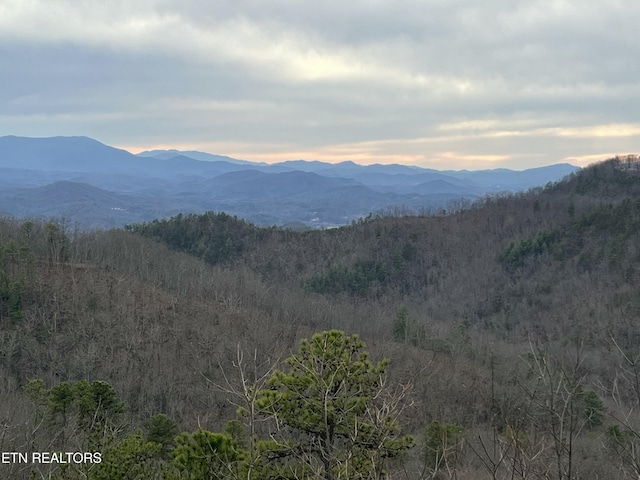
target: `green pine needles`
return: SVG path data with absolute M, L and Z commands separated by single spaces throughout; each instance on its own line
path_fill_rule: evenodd
M 402 406 L 399 397 L 388 394 L 385 387 L 385 370 L 389 361 L 383 360 L 375 364 L 370 361 L 362 343 L 356 335 L 348 336 L 341 331 L 333 330 L 316 334 L 309 340 L 302 340 L 299 352 L 286 360 L 287 371 L 276 371 L 269 382 L 270 388 L 262 391 L 259 405 L 264 413 L 273 417 L 279 428 L 272 446 L 282 461 L 297 464 L 296 472 L 303 468 L 311 478 L 336 479 L 374 479 L 384 477 L 386 459 L 397 456 L 414 444 L 411 436 L 401 436 L 396 414 Z

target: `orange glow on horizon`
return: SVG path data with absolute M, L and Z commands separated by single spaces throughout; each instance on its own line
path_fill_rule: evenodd
M 431 156 L 415 154 L 399 154 L 395 155 L 382 153 L 376 154 L 354 151 L 350 152 L 296 151 L 275 152 L 269 153 L 256 153 L 240 151 L 222 152 L 196 146 L 156 145 L 143 147 L 123 146 L 119 147 L 135 155 L 144 151 L 161 150 L 198 151 L 211 154 L 228 156 L 237 159 L 260 163 L 274 164 L 289 161 L 303 160 L 310 161 L 319 161 L 334 164 L 349 161 L 362 165 L 384 164 L 385 165 L 396 164 L 426 168 L 441 169 L 470 169 L 495 168 L 496 164 L 507 160 L 511 157 L 504 155 L 471 155 L 454 152 L 438 152 Z
M 509 168 L 513 170 L 522 170 L 534 167 L 562 163 L 569 163 L 582 167 L 620 155 L 620 152 L 610 152 L 570 156 L 549 160 L 543 155 L 472 154 L 458 151 L 438 151 L 427 154 L 415 154 L 411 153 L 389 154 L 380 144 L 401 142 L 383 140 L 379 142 L 365 142 L 354 144 L 329 146 L 314 150 L 288 150 L 281 145 L 259 145 L 254 148 L 263 148 L 262 152 L 257 153 L 253 150 L 245 150 L 246 144 L 240 145 L 234 142 L 224 142 L 212 144 L 160 144 L 140 146 L 117 146 L 135 155 L 144 151 L 159 150 L 196 151 L 217 155 L 222 155 L 237 159 L 260 163 L 272 164 L 295 160 L 318 161 L 334 164 L 349 161 L 361 165 L 384 164 L 382 165 L 396 164 L 441 170 L 475 170 L 501 168 Z M 543 162 L 534 165 L 535 156 Z M 517 165 L 520 161 L 527 165 Z

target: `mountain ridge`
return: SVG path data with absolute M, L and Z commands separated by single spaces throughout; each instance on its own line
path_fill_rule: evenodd
M 14 188 L 23 187 L 35 188 L 61 181 L 78 181 L 117 194 L 126 194 L 151 200 L 132 205 L 104 222 L 104 227 L 133 223 L 156 216 L 163 217 L 174 215 L 178 211 L 197 213 L 209 210 L 227 211 L 252 221 L 281 225 L 299 221 L 314 229 L 346 224 L 380 210 L 402 208 L 408 211 L 434 211 L 448 208 L 449 202 L 471 202 L 487 194 L 518 191 L 556 181 L 578 168 L 565 164 L 555 165 L 522 171 L 504 169 L 455 172 L 400 165 L 359 165 L 349 160 L 333 164 L 327 162 L 298 160 L 267 164 L 193 151 L 166 150 L 142 152 L 138 156 L 87 137 L 59 137 L 37 138 L 0 136 L 0 169 L 4 174 L 2 184 L 6 191 L 0 209 L 9 214 L 23 216 L 37 213 L 19 205 L 35 205 L 42 192 L 31 190 L 34 198 L 30 200 L 25 191 L 17 193 Z M 87 216 L 88 208 L 71 208 L 67 202 L 54 203 L 46 207 L 50 215 L 68 217 L 83 228 L 96 226 L 94 220 Z M 260 179 L 238 181 L 238 172 L 262 172 Z M 101 211 L 100 218 L 109 218 L 110 205 L 106 202 L 93 206 Z M 90 200 L 79 195 L 74 205 Z

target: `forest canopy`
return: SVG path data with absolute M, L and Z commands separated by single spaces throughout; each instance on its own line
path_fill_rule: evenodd
M 589 167 L 558 183 L 517 195 L 496 195 L 456 211 L 423 216 L 374 216 L 340 229 L 299 232 L 276 228 L 260 228 L 222 213 L 180 216 L 120 230 L 81 232 L 63 220 L 0 218 L 0 435 L 3 452 L 100 452 L 101 464 L 84 462 L 76 472 L 71 465 L 15 462 L 0 464 L 2 478 L 75 478 L 90 471 L 97 478 L 189 478 L 240 475 L 317 478 L 384 471 L 391 478 L 529 478 L 637 478 L 640 394 L 637 388 L 640 298 L 639 210 L 640 180 L 637 162 L 616 159 Z

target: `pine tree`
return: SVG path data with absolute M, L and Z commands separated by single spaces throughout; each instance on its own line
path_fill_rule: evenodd
M 363 343 L 356 335 L 347 336 L 341 331 L 334 330 L 313 335 L 311 340 L 302 340 L 299 352 L 286 360 L 287 371 L 276 371 L 270 381 L 270 388 L 261 392 L 260 406 L 264 412 L 274 417 L 278 426 L 285 426 L 286 435 L 273 445 L 273 457 L 297 466 L 288 469 L 293 472 L 303 471 L 306 478 L 343 479 L 381 479 L 385 472 L 385 459 L 398 455 L 414 444 L 410 436 L 400 436 L 397 418 L 406 390 L 397 395 L 390 395 L 385 383 L 386 359 L 374 364 L 369 359 Z

